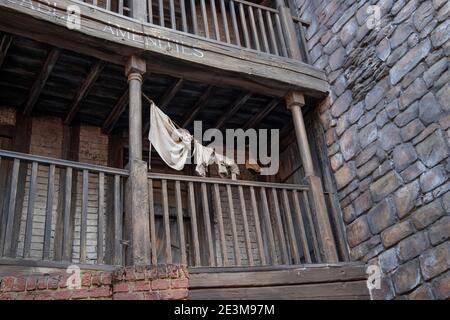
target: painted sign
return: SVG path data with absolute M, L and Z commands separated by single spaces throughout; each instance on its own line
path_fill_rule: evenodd
M 156 50 L 167 53 L 191 56 L 198 58 L 204 58 L 204 52 L 183 42 L 165 37 L 159 36 L 155 36 L 138 32 L 134 29 L 130 28 L 125 28 L 118 24 L 107 21 L 98 30 L 123 40 L 133 41 L 140 46 L 144 45 L 146 49 L 152 50 Z M 78 5 L 71 5 L 66 8 L 59 7 L 58 3 L 47 0 L 40 1 L 32 0 L 0 0 L 4 3 L 9 3 L 28 8 L 41 14 L 65 21 L 68 28 L 72 30 L 83 30 L 83 18 L 80 14 L 81 10 L 73 10 Z M 79 21 L 79 27 L 75 22 Z M 97 9 L 89 7 L 94 11 Z M 76 17 L 77 12 L 80 16 Z M 103 22 L 98 21 L 99 25 Z

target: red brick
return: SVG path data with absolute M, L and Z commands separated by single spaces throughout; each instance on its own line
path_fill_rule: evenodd
M 83 287 L 90 287 L 91 285 L 91 273 L 87 272 L 88 273 L 83 273 L 81 279 L 81 283 Z
M 112 282 L 112 277 L 111 273 L 110 273 L 105 272 L 101 274 L 101 280 L 102 284 L 106 285 L 110 285 Z
M 159 296 L 158 292 L 145 292 L 144 295 L 144 300 L 159 300 Z
M 118 292 L 120 293 L 115 293 L 113 296 L 113 300 L 144 300 L 144 294 L 142 293 L 128 293 Z
M 37 278 L 32 276 L 30 277 L 28 277 L 26 281 L 26 290 L 33 291 L 31 290 L 36 290 L 37 284 Z
M 150 282 L 148 281 L 136 281 L 134 287 L 134 291 L 150 291 L 151 289 Z
M 184 279 L 173 279 L 171 283 L 172 283 L 171 288 L 174 289 L 187 289 L 189 284 L 189 282 L 187 278 L 182 278 Z
M 74 292 L 74 290 L 67 289 L 69 290 L 59 290 L 52 293 L 54 294 L 52 294 L 55 300 L 67 300 L 71 299 Z
M 134 268 L 132 267 L 127 267 L 126 269 L 125 267 L 125 271 L 126 279 L 130 281 L 131 281 L 135 279 L 134 272 Z
M 122 283 L 114 284 L 113 289 L 114 292 L 128 292 L 129 290 L 129 288 L 128 283 L 124 283 L 126 282 Z
M 167 279 L 156 279 L 158 280 L 153 280 L 151 283 L 152 290 L 165 290 L 169 289 L 169 280 Z
M 162 300 L 179 300 L 186 299 L 188 296 L 188 290 L 182 289 L 184 290 L 173 290 L 163 291 L 159 293 L 161 301 Z
M 95 286 L 101 286 L 101 274 L 99 273 L 97 273 L 92 275 L 92 285 Z
M 59 285 L 59 276 L 52 276 L 48 278 L 48 289 L 58 289 Z
M 103 287 L 99 288 L 94 288 L 90 289 L 90 297 L 93 298 L 100 298 L 109 297 L 112 295 L 111 290 L 109 287 Z
M 14 300 L 14 294 L 10 293 L 4 293 L 0 294 L 0 300 Z
M 21 277 L 15 279 L 15 283 L 12 289 L 12 291 L 18 292 L 25 291 L 26 285 L 26 279 Z
M 59 288 L 67 288 L 67 281 L 70 276 L 71 275 L 65 274 L 64 274 L 59 277 Z
M 42 276 L 37 279 L 37 287 L 39 290 L 43 290 L 47 289 L 47 278 L 46 276 Z
M 15 277 L 3 277 L 5 278 L 1 279 L 1 291 L 4 292 L 8 292 L 12 290 L 14 286 Z
M 78 289 L 76 290 L 72 290 L 73 294 L 72 295 L 72 299 L 85 299 L 89 297 L 89 289 Z

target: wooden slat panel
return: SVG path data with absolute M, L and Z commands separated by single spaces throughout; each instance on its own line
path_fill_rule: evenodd
M 176 30 L 176 22 L 175 9 L 175 5 L 174 0 L 170 0 L 169 5 L 170 3 L 170 12 L 171 24 L 171 28 Z
M 238 46 L 241 46 L 240 34 L 237 21 L 236 10 L 235 5 L 233 0 L 230 0 L 230 9 L 232 22 L 235 39 Z
M 51 164 L 49 168 L 48 179 L 47 199 L 46 204 L 46 211 L 45 226 L 44 235 L 43 258 L 45 260 L 50 260 L 50 246 L 51 238 L 52 224 L 53 208 L 55 185 L 55 166 Z
M 214 197 L 215 201 L 217 218 L 219 229 L 219 234 L 221 247 L 222 259 L 222 264 L 225 266 L 229 265 L 227 249 L 226 243 L 224 226 L 221 201 L 219 186 L 215 183 L 213 187 L 214 191 Z
M 263 16 L 262 11 L 259 7 L 258 10 L 258 18 L 259 28 L 262 38 L 263 47 L 263 51 L 270 53 L 270 49 L 269 47 L 267 35 Z
M 80 234 L 80 262 L 85 264 L 87 256 L 86 246 L 87 240 L 87 226 L 88 204 L 88 197 L 89 189 L 88 191 L 89 181 L 89 170 L 83 170 L 82 193 L 81 217 Z
M 253 268 L 233 268 L 239 270 L 233 271 L 218 269 L 208 270 L 211 272 L 203 272 L 197 268 L 190 268 L 190 289 L 211 288 L 253 287 L 288 285 L 317 283 L 353 281 L 363 280 L 367 278 L 364 264 L 358 264 L 319 265 L 313 265 L 297 267 L 280 266 L 281 270 L 268 270 Z
M 192 234 L 194 249 L 195 262 L 195 266 L 199 266 L 201 264 L 198 234 L 198 228 L 197 219 L 196 206 L 195 201 L 194 186 L 193 182 L 188 182 L 189 202 L 191 225 Z
M 9 198 L 7 210 L 7 216 L 5 232 L 4 239 L 4 243 L 3 252 L 5 256 L 14 257 L 16 253 L 12 252 L 13 244 L 14 217 L 16 202 L 17 190 L 19 170 L 20 164 L 20 160 L 14 159 L 13 165 L 13 169 L 11 175 L 10 185 Z
M 201 0 L 201 9 L 203 24 L 204 31 L 206 38 L 210 38 L 209 28 L 208 21 L 208 14 L 207 12 L 205 0 Z
M 305 226 L 303 220 L 303 216 L 299 202 L 298 194 L 296 190 L 294 190 L 293 193 L 293 198 L 294 208 L 296 215 L 297 220 L 299 224 L 299 228 L 301 241 L 302 243 L 303 253 L 305 257 L 306 263 L 311 263 L 312 261 L 310 254 L 310 251 L 308 243 L 308 239 L 307 239 Z
M 248 6 L 248 9 L 250 21 L 250 25 L 252 32 L 253 36 L 253 40 L 257 51 L 261 51 L 259 36 L 257 30 L 256 25 L 253 8 L 252 6 Z
M 191 14 L 191 18 L 193 30 L 193 32 L 196 36 L 197 35 L 199 34 L 198 27 L 197 18 L 196 5 L 196 1 L 194 0 L 190 0 Z
M 278 45 L 277 42 L 275 34 L 274 25 L 273 27 L 272 13 L 268 11 L 266 11 L 266 19 L 269 32 L 270 41 L 272 48 L 272 53 L 276 54 L 274 55 L 279 55 Z
M 207 240 L 206 238 L 208 249 L 208 265 L 211 266 L 215 266 L 215 259 L 213 247 L 213 244 L 211 228 L 210 216 L 208 199 L 206 183 L 201 183 L 202 198 L 203 214 L 204 221 L 205 225 L 206 234 Z
M 220 0 L 221 13 L 222 17 L 223 26 L 224 26 L 225 39 L 227 43 L 231 43 L 229 28 L 228 23 L 228 16 L 227 11 L 224 0 Z
M 236 220 L 235 215 L 233 199 L 231 187 L 232 186 L 228 185 L 226 186 L 227 192 L 228 204 L 231 223 L 232 229 L 232 234 L 234 247 L 235 259 L 237 267 L 242 265 L 241 259 L 240 250 L 238 239 Z
M 163 27 L 165 26 L 164 15 L 164 5 L 163 0 L 159 0 L 159 25 Z
M 272 228 L 272 224 L 270 214 L 267 197 L 265 188 L 261 188 L 260 190 L 260 194 L 262 203 L 263 211 L 264 224 L 265 224 L 268 241 L 269 252 L 272 264 L 278 264 L 278 262 L 276 250 L 274 237 Z
M 170 223 L 169 210 L 168 201 L 167 180 L 162 180 L 162 193 L 163 207 L 163 211 L 165 239 L 165 247 L 166 263 L 171 264 L 172 264 L 172 251 L 171 244 Z
M 154 197 L 153 185 L 153 181 L 152 179 L 148 179 L 148 183 L 149 203 L 149 222 L 150 230 L 151 252 L 151 259 L 152 265 L 157 265 L 157 239 L 155 221 Z
M 246 246 L 248 261 L 248 262 L 250 266 L 254 266 L 254 264 L 253 253 L 251 244 L 249 228 L 248 219 L 245 200 L 243 188 L 242 186 L 238 186 L 239 196 L 241 208 L 241 212 L 243 220 L 244 233 Z
M 297 244 L 297 240 L 295 234 L 293 222 L 292 217 L 287 190 L 283 189 L 282 191 L 283 199 L 283 206 L 286 220 L 289 240 L 290 243 L 291 253 L 293 257 L 295 265 L 296 264 L 300 264 L 300 258 Z
M 262 266 L 267 264 L 265 255 L 263 242 L 262 237 L 261 227 L 259 216 L 258 209 L 254 187 L 250 187 L 251 200 L 252 206 L 253 218 L 254 216 L 256 234 L 258 247 L 261 261 Z
M 186 243 L 184 228 L 184 221 L 183 217 L 181 191 L 180 181 L 175 181 L 176 196 L 177 218 L 178 223 L 179 235 L 180 244 L 181 256 L 181 264 L 186 265 L 187 265 Z
M 243 4 L 241 3 L 239 3 L 239 7 L 240 19 L 242 28 L 243 36 L 244 34 L 245 47 L 250 48 L 251 48 L 249 36 L 248 32 L 247 23 L 246 17 Z
M 211 11 L 213 19 L 214 30 L 215 34 L 215 39 L 219 41 L 221 41 L 220 34 L 220 32 L 218 24 L 217 12 L 215 0 L 210 0 L 211 6 Z
M 186 9 L 185 0 L 180 0 L 180 6 L 182 22 L 182 29 L 184 32 L 188 32 L 187 20 L 186 13 Z
M 275 14 L 275 19 L 276 27 L 278 35 L 279 45 L 281 49 L 282 56 L 284 57 L 288 57 L 287 49 L 286 44 L 283 33 L 283 28 L 282 30 L 279 14 Z
M 302 192 L 304 202 L 305 204 L 307 220 L 310 227 L 310 233 L 313 240 L 313 246 L 317 262 L 322 262 L 322 256 L 319 247 L 317 236 L 315 231 L 315 227 L 312 216 L 308 196 L 306 191 Z
M 97 264 L 104 264 L 104 242 L 105 220 L 105 207 L 104 209 L 105 201 L 105 177 L 104 173 L 99 173 L 99 177 L 98 184 L 99 182 L 98 197 L 98 217 L 97 240 Z
M 71 219 L 72 197 L 72 187 L 73 169 L 70 167 L 66 167 L 66 175 L 64 191 L 64 202 L 63 225 L 62 246 L 63 250 L 62 259 L 65 261 L 72 261 L 71 253 L 72 245 L 70 241 L 71 239 Z
M 121 196 L 121 180 L 119 175 L 115 175 L 114 178 L 114 241 L 115 239 L 114 248 L 114 265 L 122 265 L 122 242 L 121 244 L 122 238 L 122 219 Z
M 273 188 L 272 189 L 272 197 L 275 210 L 274 211 L 275 215 L 276 229 L 278 233 L 279 245 L 280 243 L 281 249 L 281 254 L 282 260 L 284 264 L 289 264 L 289 260 L 287 252 L 286 240 L 284 235 L 285 233 L 283 227 L 283 222 L 281 216 L 278 197 L 277 193 L 277 189 Z
M 30 258 L 30 253 L 32 236 L 33 226 L 33 217 L 36 197 L 37 183 L 38 163 L 33 161 L 32 166 L 29 190 L 28 204 L 27 209 L 26 226 L 24 238 L 24 243 L 23 258 Z
M 147 0 L 148 17 L 148 22 L 151 24 L 153 24 L 153 1 L 151 0 Z

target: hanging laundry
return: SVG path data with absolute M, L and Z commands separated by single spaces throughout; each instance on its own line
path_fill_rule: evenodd
M 231 177 L 234 175 L 239 175 L 240 173 L 239 169 L 237 165 L 234 160 L 228 157 L 216 153 L 215 156 L 215 163 L 217 163 L 218 167 L 219 175 L 223 178 L 227 177 Z
M 196 166 L 195 170 L 200 176 L 205 177 L 207 172 L 207 167 L 215 162 L 215 153 L 213 148 L 207 147 L 206 147 L 201 144 L 196 140 L 194 140 L 194 162 Z
M 169 117 L 165 114 L 152 102 L 150 110 L 150 127 L 149 134 L 150 148 L 153 146 L 166 164 L 172 168 L 179 171 L 183 169 L 191 150 L 191 145 L 193 138 L 187 130 L 177 127 Z

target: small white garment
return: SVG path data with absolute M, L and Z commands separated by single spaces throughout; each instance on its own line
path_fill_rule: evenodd
M 230 177 L 234 174 L 237 175 L 241 174 L 238 167 L 234 160 L 230 158 L 220 154 L 215 153 L 215 163 L 217 163 L 218 167 L 219 175 L 222 177 Z
M 207 167 L 215 162 L 215 153 L 213 148 L 208 147 L 204 146 L 201 144 L 196 140 L 194 140 L 194 159 L 196 166 L 195 170 L 200 176 L 205 177 L 207 172 Z
M 149 133 L 150 149 L 152 145 L 166 164 L 172 168 L 179 171 L 183 169 L 187 159 L 190 154 L 191 148 L 192 137 L 188 131 L 177 127 L 169 117 L 164 113 L 153 103 L 152 104 L 150 110 L 150 128 Z

